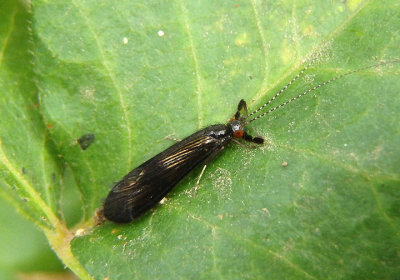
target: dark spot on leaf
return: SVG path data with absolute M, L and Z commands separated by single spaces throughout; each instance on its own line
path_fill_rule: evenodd
M 89 134 L 85 134 L 82 136 L 77 140 L 82 150 L 85 150 L 94 142 L 95 138 L 94 134 L 88 133 Z

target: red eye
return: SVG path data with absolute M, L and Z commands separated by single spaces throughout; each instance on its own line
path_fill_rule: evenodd
M 233 136 L 236 138 L 242 138 L 244 134 L 244 131 L 242 130 L 236 130 L 235 132 L 234 130 Z

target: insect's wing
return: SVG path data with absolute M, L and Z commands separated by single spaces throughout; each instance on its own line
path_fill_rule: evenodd
M 174 145 L 163 152 L 157 155 L 133 170 L 129 173 L 119 182 L 114 187 L 109 194 L 104 205 L 104 214 L 107 219 L 116 222 L 128 222 L 139 216 L 159 202 L 187 173 L 211 156 L 213 156 L 222 149 L 224 143 L 213 137 L 206 135 L 199 135 L 201 136 L 186 139 Z

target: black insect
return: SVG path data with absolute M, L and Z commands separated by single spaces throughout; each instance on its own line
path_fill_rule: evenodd
M 249 135 L 245 130 L 245 126 L 251 122 L 325 85 L 343 77 L 366 69 L 376 67 L 387 63 L 384 62 L 361 68 L 342 74 L 311 88 L 306 91 L 267 111 L 256 116 L 255 115 L 273 101 L 309 68 L 313 61 L 312 61 L 303 69 L 285 86 L 273 97 L 258 109 L 248 114 L 245 100 L 240 100 L 236 113 L 232 119 L 226 124 L 218 124 L 209 126 L 191 135 L 150 159 L 131 171 L 124 177 L 113 187 L 105 201 L 103 209 L 103 214 L 106 219 L 115 222 L 128 222 L 138 217 L 154 206 L 165 197 L 168 192 L 187 174 L 196 167 L 200 165 L 204 165 L 203 172 L 207 164 L 215 158 L 227 145 L 233 139 L 243 139 L 252 143 L 261 144 L 265 141 L 262 138 Z

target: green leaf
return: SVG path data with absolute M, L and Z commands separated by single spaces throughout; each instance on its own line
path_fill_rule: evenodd
M 100 1 L 36 1 L 32 6 L 32 45 L 3 35 L 0 63 L 1 112 L 0 158 L 1 192 L 23 214 L 42 228 L 54 250 L 66 265 L 82 278 L 109 279 L 201 278 L 270 279 L 394 279 L 400 274 L 400 189 L 399 51 L 400 8 L 396 1 L 271 1 Z M 252 110 L 262 105 L 293 78 L 314 54 L 319 60 L 271 105 L 278 105 L 316 85 L 348 71 L 385 61 L 396 62 L 354 73 L 319 89 L 249 125 L 250 132 L 266 138 L 266 145 L 256 148 L 231 145 L 205 170 L 196 198 L 191 195 L 201 167 L 188 175 L 168 196 L 168 201 L 128 225 L 117 225 L 109 222 L 89 230 L 93 215 L 115 182 L 136 166 L 172 144 L 167 136 L 182 138 L 207 125 L 226 122 L 233 114 L 240 99 L 245 99 Z M 87 135 L 94 135 L 94 141 L 82 148 L 77 139 L 87 139 Z M 76 229 L 86 230 L 86 235 L 73 238 Z M 83 221 L 74 224 L 80 214 Z M 21 51 L 32 50 L 32 55 Z
M 22 218 L 15 211 L 14 207 L 5 200 L 0 197 L 0 223 L 1 221 L 0 234 L 1 237 L 0 242 L 0 271 L 11 271 L 29 274 L 33 271 L 54 272 L 63 270 L 63 267 L 50 248 L 46 239 L 42 232 L 37 229 L 34 225 Z M 0 274 L 2 279 L 14 279 Z
M 11 0 L 0 2 L 0 79 L 0 147 L 0 194 L 1 238 L 0 274 L 2 279 L 14 279 L 16 273 L 45 272 L 62 270 L 62 266 L 49 247 L 43 239 L 44 232 L 51 244 L 65 264 L 74 266 L 74 271 L 81 275 L 86 275 L 80 272 L 80 264 L 71 257 L 69 240 L 74 236 L 66 229 L 60 209 L 65 209 L 68 213 L 69 208 L 61 205 L 61 194 L 71 193 L 61 189 L 61 176 L 63 175 L 64 163 L 58 156 L 39 110 L 38 96 L 33 65 L 33 46 L 30 33 L 31 19 L 30 8 L 28 4 Z M 15 210 L 30 221 L 22 220 L 16 215 Z M 40 228 L 41 232 L 36 229 L 31 222 L 35 224 Z

